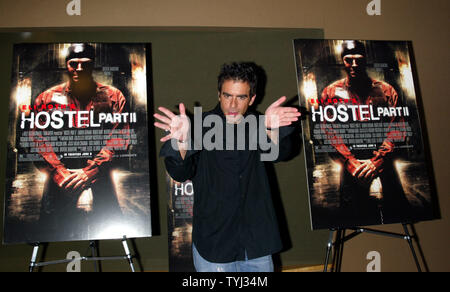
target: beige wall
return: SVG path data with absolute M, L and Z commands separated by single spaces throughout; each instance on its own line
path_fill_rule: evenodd
M 70 0 L 16 0 L 12 1 L 0 0 L 0 30 L 7 31 L 18 28 L 103 27 L 252 27 L 283 28 L 323 28 L 327 38 L 402 40 L 412 40 L 414 48 L 427 126 L 442 215 L 442 220 L 419 223 L 416 227 L 429 268 L 433 271 L 450 271 L 450 256 L 446 249 L 450 246 L 450 220 L 448 216 L 450 209 L 450 183 L 448 167 L 449 128 L 450 120 L 446 110 L 450 108 L 450 100 L 446 86 L 449 79 L 449 22 L 450 0 L 380 0 L 382 16 L 368 16 L 365 9 L 370 0 L 238 0 L 126 0 L 81 0 L 81 16 L 67 16 L 66 5 Z M 414 265 L 406 244 L 402 240 L 386 238 L 373 235 L 362 235 L 347 243 L 345 249 L 343 267 L 344 271 L 364 271 L 367 263 L 366 254 L 373 249 L 381 253 L 383 271 L 415 271 Z M 397 225 L 383 229 L 395 231 L 401 231 Z

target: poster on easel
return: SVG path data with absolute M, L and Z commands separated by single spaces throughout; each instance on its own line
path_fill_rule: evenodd
M 7 244 L 85 240 L 95 240 L 146 237 L 151 236 L 150 183 L 148 124 L 148 101 L 151 97 L 147 90 L 147 60 L 150 54 L 150 44 L 128 43 L 25 43 L 14 45 L 7 148 L 7 160 L 3 242 Z
M 168 200 L 168 233 L 169 255 L 169 272 L 195 272 L 192 254 L 192 234 L 193 214 L 194 192 L 193 183 L 189 180 L 181 183 L 172 179 L 168 173 L 166 173 Z
M 305 109 L 306 114 L 302 123 L 304 148 L 308 181 L 308 189 L 312 229 L 327 229 L 396 223 L 410 223 L 439 218 L 437 200 L 431 182 L 422 132 L 418 95 L 411 52 L 411 42 L 401 41 L 327 40 L 316 40 L 296 39 L 294 45 L 300 106 Z

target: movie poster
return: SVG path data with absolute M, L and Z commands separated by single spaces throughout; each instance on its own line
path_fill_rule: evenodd
M 435 194 L 433 194 L 427 167 L 417 100 L 417 93 L 413 76 L 414 69 L 411 60 L 411 43 L 400 41 L 317 40 L 299 40 L 294 40 L 300 104 L 307 113 L 302 123 L 308 182 L 311 223 L 313 229 L 337 228 L 394 223 L 410 223 L 437 218 Z
M 190 180 L 180 183 L 175 181 L 166 173 L 168 200 L 168 225 L 169 257 L 169 272 L 195 272 L 192 255 L 192 231 L 193 213 L 194 193 L 193 184 Z
M 148 112 L 147 103 L 150 98 L 147 91 L 147 59 L 150 53 L 150 44 L 88 43 L 14 44 L 13 56 L 12 81 L 9 112 L 9 134 L 7 144 L 6 188 L 4 210 L 4 243 L 23 243 L 107 239 L 143 237 L 151 236 L 150 191 L 148 129 Z

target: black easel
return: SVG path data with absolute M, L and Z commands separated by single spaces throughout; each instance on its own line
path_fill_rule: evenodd
M 37 267 L 55 264 L 59 264 L 68 263 L 74 261 L 83 261 L 81 260 L 90 261 L 97 261 L 95 262 L 106 260 L 128 260 L 130 267 L 132 272 L 136 272 L 135 271 L 132 259 L 133 258 L 128 247 L 127 240 L 126 236 L 123 236 L 122 241 L 121 239 L 122 243 L 126 256 L 97 257 L 96 255 L 98 250 L 95 241 L 90 241 L 89 246 L 91 250 L 91 257 L 84 257 L 72 259 L 67 259 L 51 261 L 43 262 L 36 262 L 37 257 L 39 249 L 40 243 L 33 243 L 33 250 L 31 259 L 29 267 L 29 272 L 33 272 L 34 268 Z M 97 273 L 97 264 L 94 268 Z
M 412 238 L 416 238 L 416 243 L 418 243 L 417 236 L 414 232 L 412 237 L 408 229 L 407 223 L 402 223 L 404 234 L 383 231 L 367 228 L 356 227 L 348 228 L 344 228 L 330 229 L 329 238 L 327 245 L 326 257 L 324 267 L 324 272 L 328 272 L 328 265 L 331 251 L 334 245 L 334 253 L 332 263 L 332 271 L 336 272 L 340 272 L 341 270 L 342 259 L 344 243 L 354 237 L 364 232 L 385 236 L 403 239 L 407 241 L 412 253 L 418 272 L 422 272 L 414 247 L 412 242 Z M 345 233 L 346 229 L 353 230 L 353 232 L 346 236 Z M 336 232 L 335 240 L 333 243 L 333 236 Z M 414 230 L 413 224 L 410 223 L 412 230 Z

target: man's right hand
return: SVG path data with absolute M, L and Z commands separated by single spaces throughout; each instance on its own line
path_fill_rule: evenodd
M 73 170 L 68 170 L 70 171 L 70 175 L 69 175 L 61 182 L 60 187 L 70 193 L 81 193 L 81 192 L 89 187 L 92 181 L 92 178 L 88 178 L 90 177 L 82 170 L 84 169 L 75 169 Z
M 378 175 L 377 170 L 374 164 L 369 160 L 365 160 L 360 162 L 362 162 L 362 163 L 356 170 L 354 176 L 359 179 L 358 180 L 364 184 L 370 185 L 375 177 Z
M 180 115 L 176 115 L 168 109 L 164 107 L 158 107 L 158 110 L 162 112 L 163 115 L 156 113 L 153 116 L 161 122 L 154 122 L 155 127 L 159 128 L 165 131 L 168 134 L 159 140 L 162 142 L 165 142 L 171 139 L 175 139 L 179 142 L 185 142 L 188 138 L 189 133 L 190 129 L 190 122 L 188 116 L 187 118 L 185 107 L 183 103 L 180 103 L 179 106 Z
M 369 160 L 363 160 L 351 159 L 347 161 L 346 166 L 347 171 L 357 180 L 359 184 L 365 186 L 369 186 L 372 182 L 378 175 L 377 169 L 373 163 Z

